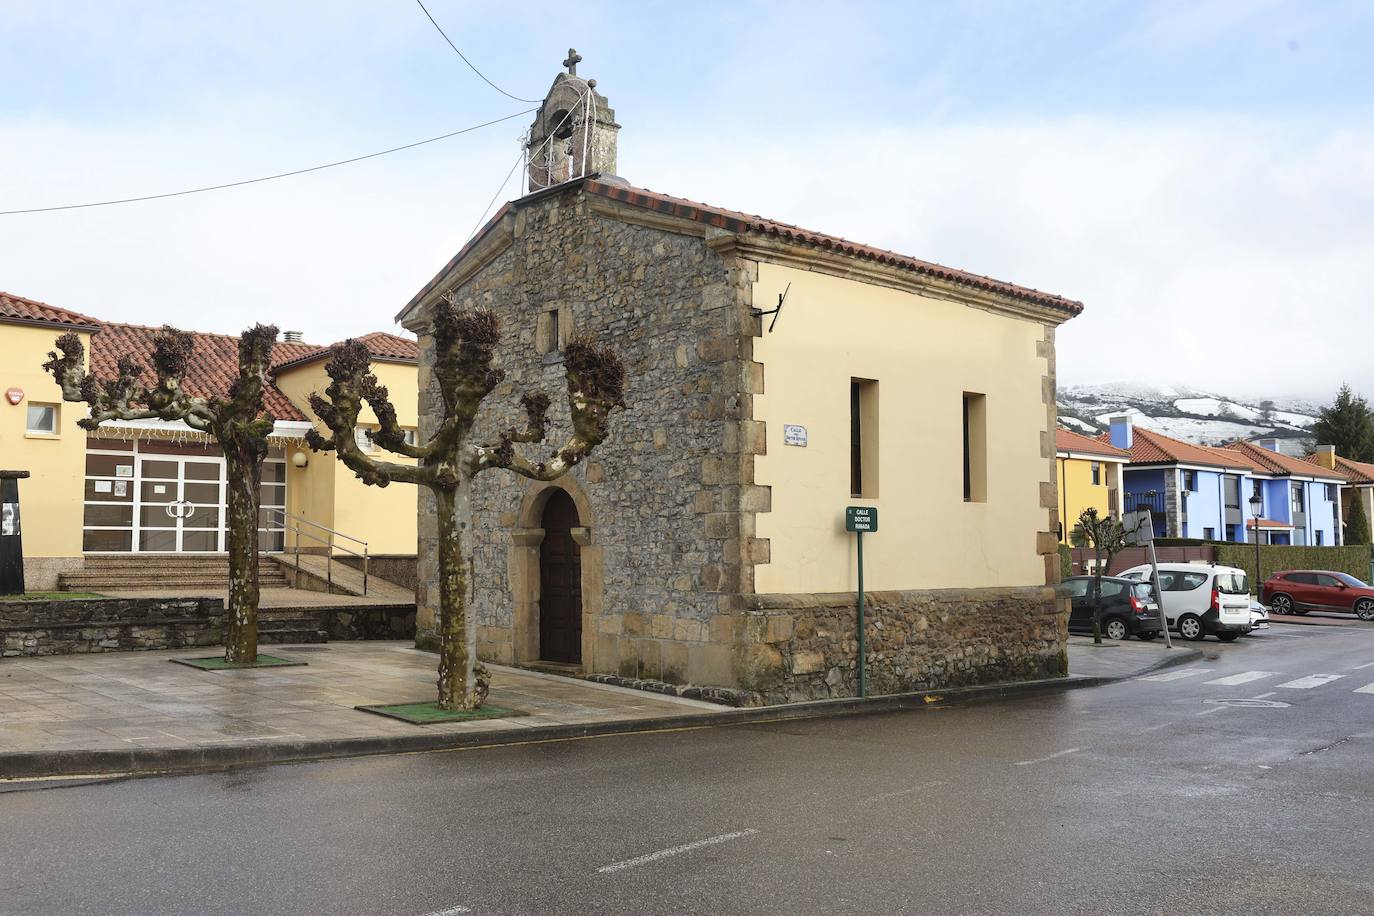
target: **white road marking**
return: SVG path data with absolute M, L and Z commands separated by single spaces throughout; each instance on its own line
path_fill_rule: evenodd
M 1368 663 L 1356 666 L 1353 670 L 1360 670 L 1371 667 L 1374 667 L 1374 662 Z
M 1203 669 L 1198 668 L 1194 669 L 1179 669 L 1152 675 L 1143 676 L 1136 679 L 1144 681 L 1167 682 L 1189 677 L 1203 673 Z
M 1361 693 L 1369 693 L 1374 694 L 1374 684 L 1370 684 L 1356 689 L 1352 692 Z
M 599 873 L 610 873 L 688 852 L 703 847 L 717 844 L 757 834 L 758 830 L 753 827 L 745 830 L 729 833 L 658 851 L 598 868 Z
M 425 916 L 458 916 L 458 914 L 464 914 L 472 912 L 470 908 L 462 906 L 456 906 L 450 908 L 428 914 Z
M 1254 699 L 1264 699 L 1270 697 L 1274 695 L 1276 691 L 1270 691 L 1261 695 L 1257 695 Z
M 1043 757 L 1016 762 L 1014 765 L 1019 766 L 1025 766 L 1048 761 L 1059 757 L 1077 752 L 1082 750 L 1082 748 L 1075 747 L 1053 753 Z
M 1210 685 L 1238 685 L 1276 675 L 1279 672 L 1257 671 L 1249 671 L 1234 675 L 1215 679 L 1203 683 Z
M 1221 711 L 1228 707 L 1222 705 L 1218 705 L 1205 710 L 1196 714 L 1196 715 L 1200 716 L 1215 712 Z
M 1321 686 L 1343 677 L 1343 675 L 1321 674 L 1314 674 L 1278 685 L 1279 688 L 1296 689 L 1310 689 Z

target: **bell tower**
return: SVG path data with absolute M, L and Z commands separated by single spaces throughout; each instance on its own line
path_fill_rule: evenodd
M 587 80 L 577 74 L 577 66 L 583 58 L 573 49 L 569 49 L 568 58 L 562 63 L 566 70 L 558 73 L 530 128 L 526 149 L 528 168 L 528 191 L 532 192 L 593 173 L 616 174 L 616 142 L 619 129 L 606 97 L 596 92 L 596 80 Z

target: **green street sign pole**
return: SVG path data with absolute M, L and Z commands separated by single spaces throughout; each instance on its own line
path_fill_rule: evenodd
M 857 616 L 858 636 L 858 685 L 859 697 L 866 697 L 866 664 L 864 586 L 863 531 L 856 531 L 857 545 L 858 587 Z
M 866 669 L 866 650 L 864 586 L 863 537 L 864 532 L 876 533 L 878 529 L 877 509 L 872 507 L 851 506 L 846 508 L 846 519 L 845 530 L 856 534 L 858 578 L 857 615 L 858 683 L 858 697 L 867 697 Z

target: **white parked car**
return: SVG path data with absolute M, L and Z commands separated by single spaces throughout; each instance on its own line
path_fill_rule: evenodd
M 1270 628 L 1269 614 L 1269 608 L 1262 604 L 1258 599 L 1253 599 L 1250 606 L 1251 628 L 1251 632 L 1268 629 Z
M 1225 642 L 1230 642 L 1251 630 L 1251 597 L 1247 574 L 1239 568 L 1199 563 L 1159 563 L 1158 567 L 1160 580 L 1160 601 L 1170 628 L 1189 640 L 1200 640 L 1210 634 Z M 1123 571 L 1119 576 L 1149 581 L 1152 567 L 1146 564 Z

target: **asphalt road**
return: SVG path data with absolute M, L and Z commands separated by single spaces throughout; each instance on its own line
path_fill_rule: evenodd
M 693 730 L 38 789 L 32 783 L 0 793 L 0 912 L 8 914 L 195 914 L 852 913 L 1182 913 L 1374 913 L 1374 778 L 1374 628 L 1279 627 L 1231 645 L 1204 643 L 1214 658 L 1117 685 L 1040 697 L 901 713 Z

